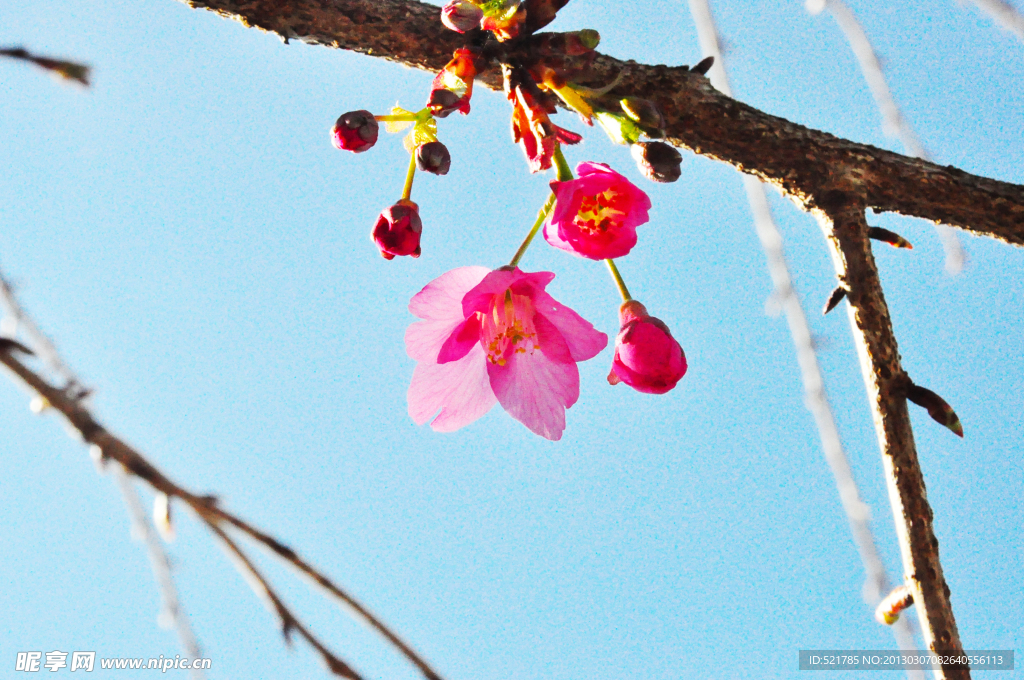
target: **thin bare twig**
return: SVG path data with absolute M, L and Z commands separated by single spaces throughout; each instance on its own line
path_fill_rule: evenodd
M 848 291 L 849 314 L 882 455 L 885 475 L 904 567 L 904 583 L 911 592 L 925 643 L 929 649 L 947 655 L 961 655 L 963 651 L 939 557 L 938 542 L 933 529 L 933 514 L 927 499 L 922 471 L 919 464 L 905 394 L 912 383 L 902 367 L 891 320 L 872 253 L 862 199 L 856 194 L 856 178 L 835 178 L 836 188 L 819 196 L 813 211 L 827 239 L 838 278 Z M 958 680 L 970 678 L 970 670 L 965 666 L 948 664 L 936 668 L 937 677 Z
M 278 616 L 281 622 L 282 632 L 287 642 L 291 643 L 291 632 L 296 631 L 321 655 L 332 674 L 352 680 L 363 680 L 354 670 L 325 647 L 295 616 L 283 602 L 251 561 L 228 534 L 222 529 L 217 520 L 205 514 L 199 515 L 211 531 L 220 538 L 226 553 L 249 584 L 255 594 L 263 601 L 267 608 Z
M 773 218 L 764 185 L 754 177 L 744 174 L 743 181 L 754 220 L 755 229 L 765 254 L 774 289 L 774 295 L 785 315 L 796 352 L 804 390 L 804 402 L 814 419 L 827 463 L 831 469 L 845 514 L 866 574 L 863 595 L 872 612 L 891 586 L 870 525 L 870 510 L 862 499 L 840 436 L 832 408 L 829 401 L 806 313 L 795 290 L 785 253 L 782 236 Z M 702 53 L 716 59 L 708 76 L 717 89 L 728 95 L 732 94 L 715 20 L 708 0 L 690 0 L 690 9 L 696 25 Z M 912 630 L 904 618 L 891 626 L 900 650 L 911 651 L 916 649 Z M 924 678 L 920 670 L 908 670 L 908 678 Z
M 74 81 L 86 87 L 90 85 L 89 80 L 90 67 L 80 63 L 35 55 L 20 47 L 0 48 L 0 55 L 10 58 L 31 63 L 52 73 L 66 80 Z
M 97 421 L 81 400 L 72 398 L 65 390 L 54 387 L 15 356 L 13 352 L 0 349 L 0 361 L 28 387 L 64 416 L 84 441 L 97 447 L 104 457 L 118 462 L 129 472 L 171 498 L 178 498 L 184 502 L 206 522 L 226 522 L 242 531 L 290 564 L 348 607 L 395 646 L 429 680 L 441 680 L 441 676 L 378 618 L 326 576 L 299 557 L 296 552 L 273 537 L 221 508 L 213 496 L 195 494 L 180 486 L 165 475 L 135 449 L 107 430 Z
M 191 659 L 202 658 L 202 653 L 193 631 L 178 599 L 169 559 L 153 529 L 146 512 L 141 503 L 131 478 L 121 467 L 116 465 L 112 467 L 114 477 L 120 489 L 126 505 L 131 522 L 133 535 L 137 535 L 145 544 L 155 578 L 160 592 L 162 610 L 159 618 L 168 622 L 175 630 L 185 653 Z M 202 669 L 192 666 L 190 674 L 196 680 L 206 677 Z
M 1024 40 L 1024 15 L 1012 5 L 1004 0 L 970 0 L 993 19 L 997 24 Z
M 200 647 L 183 608 L 179 601 L 167 553 L 159 540 L 154 534 L 145 512 L 140 505 L 135 489 L 123 475 L 115 475 L 122 493 L 133 529 L 143 540 L 160 596 L 162 609 L 161 618 L 166 618 L 175 631 L 184 653 L 192 659 L 201 657 Z M 50 370 L 64 381 L 63 393 L 80 403 L 90 392 L 70 367 L 63 361 L 54 345 L 22 307 L 12 286 L 0 270 L 0 304 L 6 312 L 0 324 L 0 332 L 14 338 L 21 331 L 33 351 Z M 193 668 L 191 676 L 200 679 L 206 676 L 201 669 Z
M 867 35 L 857 18 L 843 0 L 807 0 L 805 5 L 808 12 L 815 15 L 827 8 L 832 14 L 855 54 L 863 75 L 881 113 L 884 134 L 898 138 L 907 154 L 929 161 L 933 159 L 895 101 L 884 74 L 881 64 Z M 945 268 L 948 274 L 956 274 L 962 271 L 966 260 L 966 254 L 956 233 L 951 228 L 936 223 L 935 228 L 945 251 Z

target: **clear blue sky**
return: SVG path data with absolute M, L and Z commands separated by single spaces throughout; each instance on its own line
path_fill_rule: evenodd
M 561 442 L 541 440 L 498 408 L 460 432 L 444 435 L 414 425 L 406 414 L 405 392 L 414 367 L 403 346 L 409 297 L 452 267 L 507 263 L 544 199 L 549 177 L 531 176 L 510 135 L 504 98 L 481 88 L 469 117 L 453 115 L 439 124 L 454 161 L 448 177 L 419 177 L 414 191 L 424 222 L 423 257 L 383 261 L 367 236 L 378 211 L 398 198 L 407 157 L 396 134 L 360 156 L 333 150 L 327 131 L 342 111 L 421 105 L 431 76 L 356 54 L 280 40 L 171 0 L 45 1 L 7 4 L 0 13 L 0 41 L 92 64 L 95 86 L 84 93 L 15 62 L 0 62 L 0 267 L 19 284 L 23 302 L 92 387 L 97 414 L 177 480 L 197 491 L 218 493 L 228 507 L 287 542 L 377 611 L 450 679 L 795 677 L 801 648 L 893 648 L 892 635 L 873 621 L 860 597 L 863 573 L 807 411 L 785 322 L 765 314 L 770 284 L 736 171 L 685 153 L 682 180 L 666 187 L 643 181 L 628 154 L 564 113 L 555 122 L 588 135 L 567 157 L 610 163 L 650 193 L 653 217 L 621 268 L 633 294 L 670 325 L 686 351 L 690 371 L 671 394 L 650 397 L 606 382 L 611 350 L 580 366 L 582 392 Z M 1024 426 L 1024 251 L 965 235 L 970 265 L 959 277 L 947 277 L 932 226 L 918 220 L 879 215 L 872 223 L 898 230 L 915 244 L 912 252 L 875 247 L 906 369 L 954 405 L 967 433 L 962 441 L 914 410 L 913 419 L 955 613 L 967 649 L 1022 648 L 1024 612 Z M 105 657 L 180 654 L 174 635 L 157 627 L 158 600 L 144 551 L 130 539 L 123 505 L 111 478 L 97 476 L 84 448 L 66 436 L 55 416 L 33 417 L 23 391 L 0 381 L 0 668 L 13 668 L 16 651 L 92 650 Z M 1024 184 L 1024 46 L 975 10 L 947 0 L 898 5 L 851 1 L 884 58 L 896 98 L 938 162 Z M 829 16 L 807 16 L 800 2 L 714 2 L 739 98 L 774 115 L 893 150 L 850 50 Z M 181 510 L 172 551 L 182 598 L 217 678 L 311 678 L 324 674 L 314 653 L 301 642 L 289 653 L 266 613 L 202 527 Z M 772 194 L 800 293 L 807 303 L 841 430 L 892 576 L 901 572 L 875 438 L 844 309 L 823 318 L 816 313 L 834 286 L 832 266 L 816 223 Z M 702 57 L 685 3 L 572 0 L 554 29 L 596 28 L 611 55 L 652 63 L 693 64 Z M 419 676 L 382 641 L 256 550 L 284 597 L 329 645 L 370 679 Z M 612 337 L 616 330 L 617 295 L 603 268 L 537 242 L 522 267 L 558 273 L 550 291 Z

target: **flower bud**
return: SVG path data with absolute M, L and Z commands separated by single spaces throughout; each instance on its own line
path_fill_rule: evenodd
M 420 241 L 422 225 L 418 212 L 417 204 L 409 200 L 404 199 L 382 211 L 373 228 L 371 236 L 384 258 L 389 260 L 397 256 L 411 255 L 418 258 L 421 252 Z
M 379 126 L 377 121 L 371 112 L 364 110 L 359 110 L 346 113 L 339 117 L 332 129 L 332 141 L 336 148 L 360 153 L 369 149 L 377 142 Z
M 450 168 L 451 160 L 450 152 L 442 142 L 434 141 L 420 145 L 416 150 L 416 160 L 418 169 L 438 175 L 443 175 L 447 174 Z
M 450 0 L 441 10 L 441 19 L 445 26 L 454 31 L 464 33 L 480 27 L 480 23 L 484 16 L 483 10 L 468 0 Z
M 663 394 L 674 388 L 687 371 L 687 363 L 681 346 L 672 336 L 668 327 L 659 319 L 649 316 L 645 307 L 637 301 L 631 300 L 621 305 L 619 313 L 621 330 L 616 339 L 612 369 L 608 376 L 609 383 L 613 385 L 623 382 L 641 392 L 655 394 Z
M 657 130 L 664 130 L 665 126 L 665 119 L 656 104 L 649 100 L 637 97 L 626 97 L 620 101 L 620 105 L 627 116 L 645 128 L 651 128 Z
M 632 145 L 632 154 L 638 165 L 639 169 L 644 176 L 653 181 L 666 183 L 678 180 L 681 174 L 680 166 L 682 158 L 678 150 L 663 142 L 642 142 Z

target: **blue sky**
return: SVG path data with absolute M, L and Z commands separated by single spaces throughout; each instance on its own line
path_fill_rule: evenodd
M 886 649 L 894 644 L 860 599 L 863 573 L 807 411 L 785 322 L 765 313 L 770 284 L 736 171 L 686 152 L 680 182 L 658 186 L 642 179 L 628 154 L 564 113 L 555 121 L 587 136 L 567 159 L 608 162 L 648 192 L 654 205 L 634 251 L 619 264 L 632 293 L 671 327 L 687 353 L 689 372 L 672 393 L 654 397 L 605 383 L 612 351 L 580 365 L 581 393 L 561 442 L 540 440 L 498 408 L 458 433 L 443 435 L 411 423 L 404 397 L 414 367 L 403 346 L 408 299 L 430 280 L 459 265 L 502 265 L 511 257 L 544 199 L 550 177 L 532 176 L 508 132 L 508 103 L 480 88 L 469 117 L 451 116 L 438 125 L 454 159 L 447 177 L 418 176 L 414 191 L 424 222 L 423 257 L 383 261 L 367 236 L 378 212 L 399 197 L 407 157 L 396 134 L 359 156 L 332 149 L 328 129 L 344 110 L 418 106 L 427 96 L 431 75 L 336 50 L 291 43 L 169 0 L 41 1 L 2 9 L 0 43 L 81 59 L 95 68 L 91 91 L 64 86 L 17 62 L 0 64 L 0 266 L 19 286 L 22 301 L 92 388 L 97 415 L 178 481 L 197 491 L 218 493 L 228 507 L 284 540 L 363 600 L 449 678 L 676 678 L 710 671 L 721 678 L 796 676 L 799 648 Z M 871 220 L 912 240 L 914 251 L 875 248 L 905 366 L 914 380 L 942 394 L 957 410 L 967 434 L 962 442 L 915 409 L 914 426 L 961 638 L 968 649 L 1021 648 L 1024 593 L 1023 501 L 1024 251 L 964 235 L 970 263 L 961 276 L 948 277 L 932 226 L 886 214 Z M 85 448 L 66 436 L 56 417 L 31 415 L 26 394 L 0 382 L 1 475 L 0 664 L 13 664 L 16 651 L 95 650 L 100 657 L 180 654 L 174 635 L 157 627 L 158 600 L 144 552 L 131 536 L 113 480 L 96 475 Z M 924 0 L 913 7 L 851 1 L 883 58 L 896 98 L 937 162 L 1022 184 L 1024 46 L 972 8 L 943 0 Z M 744 3 L 715 2 L 737 97 L 772 114 L 862 142 L 894 149 L 849 49 L 830 16 L 809 17 L 799 2 Z M 217 678 L 319 677 L 321 665 L 308 646 L 284 647 L 275 624 L 200 525 L 179 508 L 173 554 L 181 597 Z M 845 313 L 816 314 L 836 283 L 815 221 L 771 194 L 800 294 L 807 304 L 841 431 L 892 577 L 901 572 L 874 433 Z M 649 63 L 692 64 L 702 57 L 685 3 L 572 1 L 553 29 L 596 28 L 606 53 Z M 257 549 L 253 551 L 286 600 L 332 648 L 369 678 L 419 677 L 386 644 Z M 611 336 L 616 332 L 617 295 L 604 269 L 537 242 L 522 262 L 524 270 L 557 272 L 550 292 Z

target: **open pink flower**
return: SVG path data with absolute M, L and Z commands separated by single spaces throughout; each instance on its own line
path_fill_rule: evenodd
M 649 316 L 645 306 L 633 299 L 621 305 L 619 314 L 621 329 L 616 341 L 612 369 L 608 376 L 609 383 L 613 385 L 623 382 L 640 392 L 656 394 L 663 394 L 674 388 L 687 370 L 687 363 L 681 346 L 673 337 L 667 325 L 659 319 Z
M 544 289 L 555 276 L 549 272 L 525 273 L 517 268 L 490 271 L 482 267 L 464 267 L 447 272 L 424 287 L 411 301 L 408 309 L 422 320 L 409 326 L 405 336 L 408 355 L 418 362 L 408 392 L 408 406 L 411 419 L 421 425 L 432 419 L 431 426 L 435 431 L 452 432 L 482 417 L 496 403 L 538 435 L 554 440 L 560 439 L 565 426 L 565 412 L 579 397 L 579 376 L 576 363 L 593 357 L 607 345 L 607 337 L 570 309 L 555 301 Z
M 636 227 L 648 221 L 651 202 L 648 196 L 624 177 L 603 163 L 583 162 L 576 167 L 578 179 L 550 183 L 556 199 L 552 214 L 544 229 L 544 237 L 551 245 L 580 256 L 596 260 L 621 257 L 627 254 L 637 242 Z

